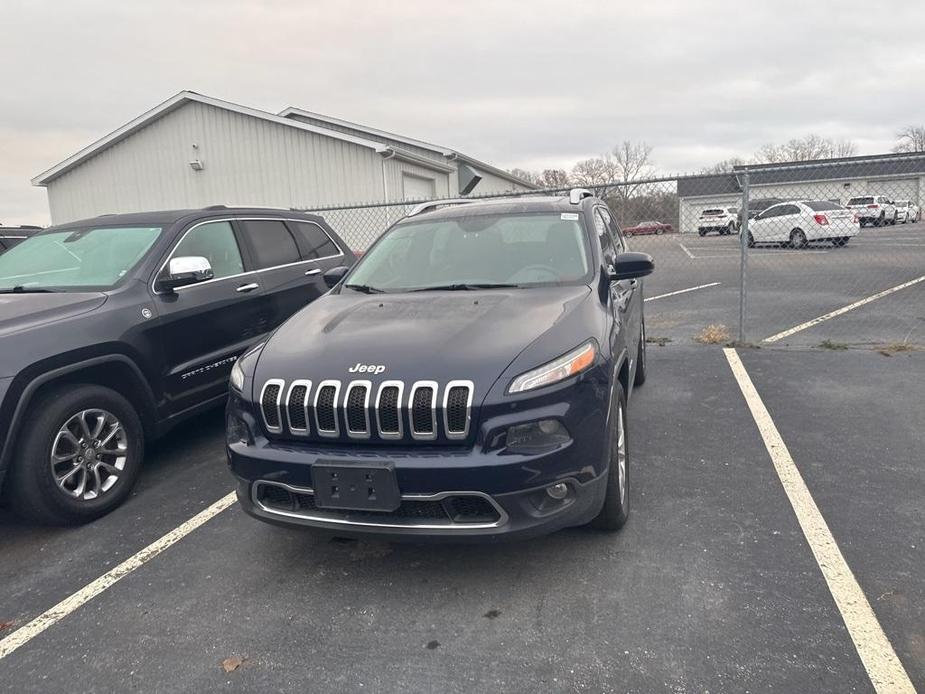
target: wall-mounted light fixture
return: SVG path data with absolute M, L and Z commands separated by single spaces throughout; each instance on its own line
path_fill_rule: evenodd
M 198 159 L 189 161 L 190 168 L 194 171 L 202 171 L 204 168 L 204 163 Z

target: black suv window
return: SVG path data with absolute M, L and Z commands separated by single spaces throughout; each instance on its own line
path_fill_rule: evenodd
M 615 248 L 618 253 L 623 253 L 626 249 L 626 244 L 621 231 L 617 225 L 608 208 L 602 207 L 598 209 L 612 238 Z
M 283 222 L 276 220 L 242 220 L 240 223 L 255 255 L 258 269 L 263 269 L 298 262 L 302 259 L 295 240 Z
M 244 273 L 244 268 L 242 258 L 231 224 L 226 221 L 201 224 L 191 229 L 180 242 L 170 257 L 196 256 L 207 258 L 212 268 L 214 278 L 218 279 Z
M 594 211 L 594 221 L 602 251 L 605 264 L 614 266 L 616 258 L 616 249 L 610 231 L 606 222 L 601 213 L 599 208 Z
M 328 235 L 319 225 L 308 222 L 290 222 L 302 238 L 304 242 L 305 253 L 304 256 L 307 259 L 315 259 L 335 256 L 340 254 L 340 250 Z

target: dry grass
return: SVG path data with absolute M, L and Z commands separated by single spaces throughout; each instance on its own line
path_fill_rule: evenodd
M 730 342 L 730 334 L 728 328 L 722 324 L 710 324 L 694 337 L 694 341 L 703 344 L 724 344 Z
M 907 343 L 892 343 L 877 349 L 878 353 L 890 357 L 897 353 L 917 351 L 918 348 Z

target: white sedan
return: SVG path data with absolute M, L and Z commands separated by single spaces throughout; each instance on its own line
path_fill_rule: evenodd
M 909 200 L 895 200 L 895 204 L 897 212 L 897 222 L 906 223 L 908 222 L 913 223 L 919 221 L 921 214 L 919 207 L 913 202 Z
M 806 200 L 780 203 L 764 210 L 754 219 L 749 222 L 748 246 L 753 247 L 757 244 L 771 243 L 788 245 L 793 248 L 805 248 L 810 242 L 829 241 L 836 246 L 845 246 L 851 237 L 856 236 L 860 231 L 860 224 L 855 213 L 834 202 Z

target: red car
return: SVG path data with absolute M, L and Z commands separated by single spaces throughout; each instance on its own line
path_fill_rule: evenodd
M 660 235 L 664 233 L 670 233 L 674 231 L 672 225 L 656 221 L 646 221 L 638 223 L 634 226 L 623 228 L 624 235 L 636 235 L 653 234 Z

